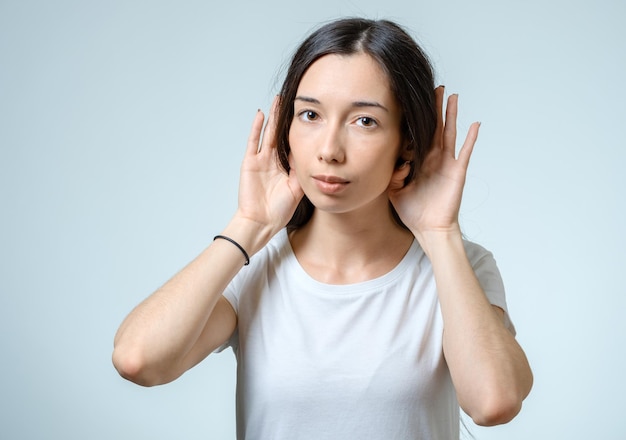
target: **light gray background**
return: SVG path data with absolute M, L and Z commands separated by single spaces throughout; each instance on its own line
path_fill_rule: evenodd
M 110 362 L 114 331 L 128 311 L 198 253 L 227 222 L 235 209 L 239 166 L 252 118 L 259 107 L 266 109 L 277 90 L 282 66 L 306 33 L 319 22 L 347 14 L 393 19 L 410 28 L 431 56 L 448 91 L 460 93 L 461 130 L 477 119 L 483 123 L 470 171 L 461 219 L 467 236 L 494 251 L 505 279 L 511 313 L 537 379 L 521 414 L 509 425 L 487 429 L 469 426 L 477 439 L 626 439 L 624 414 L 626 241 L 623 232 L 626 147 L 624 1 L 349 1 L 322 0 L 313 2 L 0 1 L 0 403 L 0 439 L 226 439 L 234 437 L 234 358 L 231 351 L 211 357 L 173 384 L 146 390 L 119 379 Z

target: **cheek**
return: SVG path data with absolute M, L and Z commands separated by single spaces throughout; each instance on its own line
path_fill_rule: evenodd
M 304 153 L 311 149 L 307 147 L 307 139 L 310 144 L 310 136 L 305 136 L 302 132 L 302 130 L 296 127 L 292 127 L 289 133 L 288 140 L 290 148 L 290 154 L 289 158 L 291 167 L 294 167 L 294 163 L 297 165 L 303 158 Z
M 396 175 L 397 172 L 403 170 L 402 165 L 405 163 L 406 159 L 402 157 L 403 155 L 401 148 L 403 146 L 395 146 L 390 148 L 391 155 L 390 153 L 383 159 L 379 161 L 381 167 L 386 178 L 393 179 Z
M 302 167 L 303 162 L 302 159 L 301 154 L 303 150 L 297 134 L 294 130 L 290 130 L 288 140 L 290 148 L 290 152 L 288 157 L 288 161 L 290 168 L 290 170 L 296 174 L 296 177 L 298 177 L 298 169 Z

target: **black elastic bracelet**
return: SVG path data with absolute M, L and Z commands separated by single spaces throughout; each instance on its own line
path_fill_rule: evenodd
M 223 239 L 228 241 L 236 246 L 243 254 L 245 258 L 245 262 L 244 265 L 248 265 L 250 262 L 249 256 L 248 255 L 244 248 L 238 243 L 234 240 L 226 236 L 222 235 L 216 235 L 213 240 L 219 239 Z

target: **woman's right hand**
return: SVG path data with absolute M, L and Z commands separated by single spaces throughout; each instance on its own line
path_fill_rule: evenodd
M 222 294 L 244 263 L 241 252 L 225 240 L 215 240 L 195 259 L 134 309 L 122 323 L 116 335 L 113 362 L 123 377 L 146 386 L 166 383 L 178 377 L 213 351 L 231 336 L 237 325 L 237 315 Z M 262 140 L 264 115 L 259 111 L 254 120 L 241 170 L 238 212 L 221 233 L 234 240 L 252 256 L 275 234 L 288 223 L 303 194 L 293 171 L 288 175 L 279 167 L 276 155 L 275 128 L 275 114 L 278 103 L 278 98 L 273 103 Z
M 268 239 L 286 225 L 291 218 L 304 193 L 297 180 L 294 169 L 288 174 L 280 167 L 276 154 L 276 113 L 280 97 L 276 97 L 272 105 L 262 138 L 264 116 L 262 112 L 258 111 L 252 126 L 244 159 L 241 168 L 239 192 L 239 203 L 236 217 L 241 220 L 252 221 L 267 234 Z

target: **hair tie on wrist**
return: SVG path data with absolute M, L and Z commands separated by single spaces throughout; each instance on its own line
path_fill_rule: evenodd
M 213 238 L 214 242 L 217 239 L 223 239 L 235 245 L 243 254 L 245 258 L 245 262 L 244 265 L 248 265 L 250 262 L 249 256 L 248 255 L 244 248 L 238 243 L 234 240 L 229 237 L 222 235 L 217 235 Z

